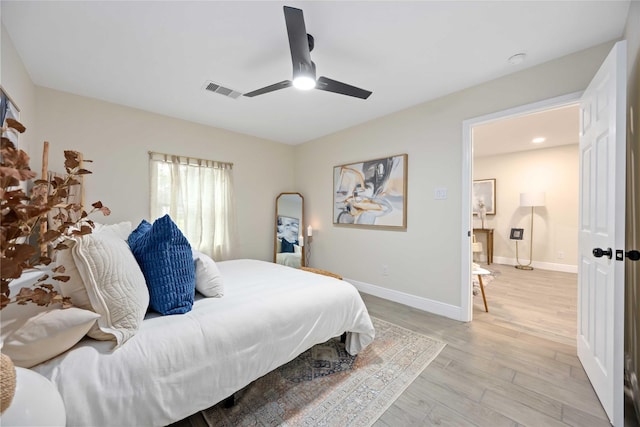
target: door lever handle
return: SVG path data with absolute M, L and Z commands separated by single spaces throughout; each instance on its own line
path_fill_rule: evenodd
M 605 256 L 610 259 L 611 259 L 613 254 L 611 248 L 606 248 L 608 249 L 604 250 L 600 248 L 594 248 L 592 252 L 593 256 L 597 258 L 601 258 L 601 257 Z

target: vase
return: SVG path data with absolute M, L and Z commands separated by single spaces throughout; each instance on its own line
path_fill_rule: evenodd
M 0 353 L 0 413 L 3 413 L 10 405 L 14 397 L 16 386 L 16 372 L 14 364 L 9 356 Z
M 66 416 L 64 404 L 61 396 L 56 387 L 48 379 L 36 372 L 25 368 L 16 367 L 15 393 L 9 406 L 0 416 L 0 425 L 5 426 L 66 426 Z

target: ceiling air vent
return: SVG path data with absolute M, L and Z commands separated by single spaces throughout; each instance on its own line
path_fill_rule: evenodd
M 206 81 L 204 87 L 205 90 L 225 96 L 234 99 L 236 99 L 243 94 L 242 93 L 226 87 L 220 85 L 211 81 Z

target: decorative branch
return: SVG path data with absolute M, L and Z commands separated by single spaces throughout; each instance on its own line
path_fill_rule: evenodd
M 0 310 L 11 303 L 24 304 L 30 302 L 43 306 L 58 302 L 68 303 L 68 299 L 61 297 L 47 280 L 66 281 L 70 278 L 64 275 L 64 266 L 58 266 L 52 270 L 54 274 L 50 277 L 46 274 L 37 281 L 37 286 L 33 288 L 22 288 L 13 300 L 10 294 L 9 283 L 21 276 L 24 270 L 31 269 L 41 265 L 49 265 L 52 260 L 40 247 L 52 247 L 52 251 L 65 250 L 69 248 L 67 242 L 70 237 L 91 234 L 95 224 L 87 216 L 100 211 L 105 216 L 110 214 L 110 210 L 99 201 L 92 204 L 92 208 L 88 213 L 81 204 L 67 202 L 71 187 L 78 184 L 81 177 L 92 172 L 81 167 L 80 153 L 73 151 L 64 151 L 66 174 L 64 178 L 38 179 L 34 182 L 29 196 L 19 185 L 35 178 L 36 174 L 30 168 L 28 154 L 18 148 L 6 137 L 2 135 L 0 147 L 0 209 L 2 217 L 0 239 Z M 16 120 L 7 119 L 7 125 L 2 128 L 2 133 L 11 132 L 22 133 L 27 129 Z M 57 227 L 40 233 L 41 224 L 45 224 L 50 213 L 55 213 L 52 218 L 57 222 Z M 37 244 L 33 244 L 28 241 L 37 234 Z

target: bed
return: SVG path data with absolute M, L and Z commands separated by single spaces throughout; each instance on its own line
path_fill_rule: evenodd
M 225 282 L 225 295 L 221 298 L 196 298 L 192 310 L 185 314 L 165 316 L 149 313 L 136 334 L 114 352 L 112 342 L 83 339 L 70 350 L 55 358 L 31 368 L 52 381 L 59 390 L 65 403 L 68 426 L 134 425 L 157 426 L 170 424 L 224 400 L 253 381 L 292 359 L 314 345 L 346 332 L 346 350 L 355 355 L 373 341 L 375 332 L 367 310 L 357 290 L 350 283 L 330 277 L 263 261 L 243 259 L 216 263 Z

